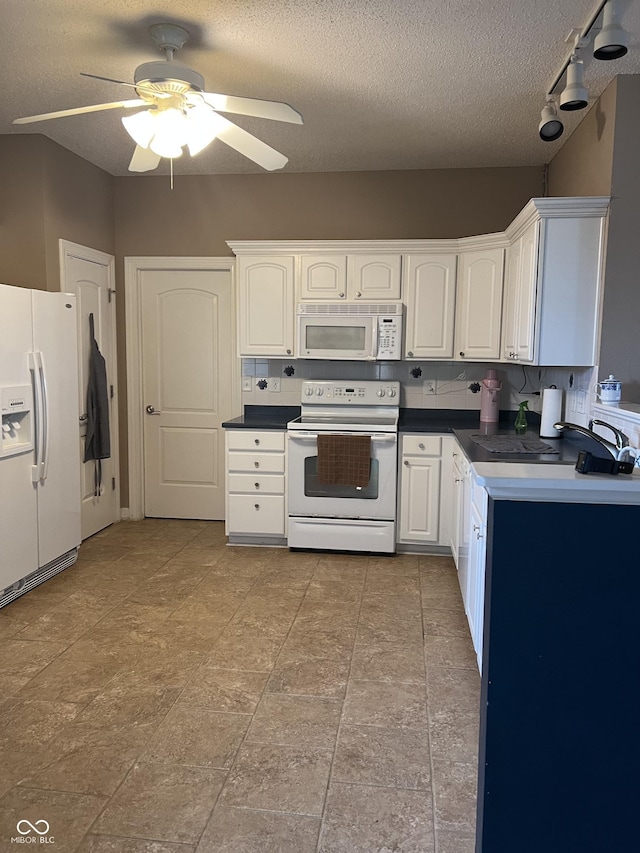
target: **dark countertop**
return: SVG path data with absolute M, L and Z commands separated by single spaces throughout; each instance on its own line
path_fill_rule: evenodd
M 401 408 L 399 418 L 399 431 L 407 433 L 451 433 L 455 430 L 479 429 L 479 412 L 470 410 L 430 410 L 410 408 Z M 300 406 L 267 406 L 249 405 L 244 407 L 244 414 L 222 423 L 224 429 L 246 429 L 285 430 L 288 422 L 300 416 Z M 515 418 L 515 412 L 502 411 L 500 426 L 507 429 L 512 425 Z M 534 413 L 526 413 L 531 424 L 538 418 Z
M 575 465 L 580 448 L 577 444 L 562 438 L 552 439 L 540 438 L 537 426 L 529 428 L 522 438 L 529 438 L 538 439 L 553 448 L 558 449 L 557 453 L 543 453 L 542 454 L 490 452 L 471 440 L 472 435 L 484 434 L 482 429 L 477 426 L 472 429 L 454 429 L 454 435 L 460 444 L 463 451 L 471 463 L 498 462 L 510 462 L 531 464 L 536 463 Z M 498 424 L 498 429 L 489 434 L 509 436 L 516 436 L 514 428 L 503 428 Z
M 300 416 L 300 406 L 253 406 L 247 405 L 244 409 L 243 415 L 222 423 L 222 427 L 226 429 L 240 429 L 285 430 L 288 422 Z

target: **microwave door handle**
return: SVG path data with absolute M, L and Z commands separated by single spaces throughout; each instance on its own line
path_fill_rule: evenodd
M 369 356 L 368 355 L 368 360 L 376 360 L 378 356 L 378 350 L 379 324 L 379 320 L 377 316 L 372 316 L 372 331 L 371 352 Z

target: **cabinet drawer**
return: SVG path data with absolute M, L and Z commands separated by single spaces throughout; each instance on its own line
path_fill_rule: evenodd
M 441 456 L 441 452 L 442 440 L 440 436 L 432 435 L 404 435 L 402 439 L 402 455 L 433 456 Z
M 229 533 L 258 534 L 284 536 L 285 530 L 285 500 L 283 496 L 269 495 L 228 495 L 228 511 L 227 526 Z
M 238 473 L 230 473 L 228 477 L 228 486 L 229 492 L 240 493 L 284 495 L 285 489 L 285 479 L 283 475 L 275 474 L 270 474 L 264 475 L 260 474 Z
M 284 453 L 254 453 L 253 452 L 229 452 L 227 455 L 227 467 L 230 472 L 248 472 L 273 473 L 284 474 L 285 466 L 285 461 Z
M 280 431 L 264 431 L 258 432 L 251 430 L 229 430 L 227 438 L 227 446 L 229 450 L 249 450 L 272 451 L 285 451 L 285 433 Z

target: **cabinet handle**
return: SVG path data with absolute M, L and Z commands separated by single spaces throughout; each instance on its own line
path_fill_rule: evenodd
M 256 438 L 254 441 L 255 444 L 258 445 L 260 444 L 260 440 Z
M 255 484 L 255 488 L 258 489 L 260 488 L 260 486 L 259 482 L 256 482 Z
M 404 460 L 404 463 L 403 464 L 408 467 L 409 467 L 410 464 L 408 460 Z
M 287 349 L 286 352 L 289 355 L 291 355 L 292 352 L 291 349 Z
M 257 461 L 254 462 L 254 467 L 257 468 L 261 467 L 260 466 L 260 463 Z
M 412 351 L 408 351 L 407 354 L 408 357 L 412 358 L 414 355 L 414 353 Z
M 457 483 L 462 481 L 461 478 L 454 478 L 454 482 Z
M 260 506 L 257 502 L 255 505 L 254 503 L 254 508 L 257 510 L 261 509 L 260 508 Z
M 359 291 L 357 291 L 355 295 L 357 297 L 355 298 L 360 298 L 362 295 L 363 294 Z
M 424 443 L 419 443 L 419 449 L 424 450 L 425 448 L 425 447 Z
M 473 530 L 476 531 L 480 530 L 480 526 L 474 523 L 473 526 Z
M 345 293 L 343 292 L 341 292 L 338 294 L 339 298 L 343 298 L 345 297 Z
M 459 354 L 462 357 L 464 357 L 465 353 L 462 351 L 460 351 Z

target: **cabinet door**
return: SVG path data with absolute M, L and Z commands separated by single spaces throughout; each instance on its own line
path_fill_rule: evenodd
M 406 358 L 427 359 L 451 359 L 453 355 L 457 256 L 452 254 L 417 255 L 413 254 L 405 257 L 405 270 L 406 330 L 404 354 Z
M 237 260 L 238 302 L 238 319 L 239 355 L 244 356 L 260 356 L 267 357 L 290 356 L 294 354 L 294 331 L 295 315 L 294 292 L 294 256 L 239 256 Z
M 508 248 L 504 290 L 502 328 L 502 359 L 509 361 L 514 360 L 518 346 L 517 339 L 517 330 L 518 296 L 522 257 L 522 242 L 519 238 Z
M 458 281 L 458 308 L 456 316 L 456 359 L 470 361 L 488 361 L 500 359 L 500 342 L 504 262 L 504 249 L 496 248 L 461 254 Z
M 439 538 L 439 515 L 441 459 L 426 457 L 406 457 L 402 459 L 400 495 L 400 528 L 398 541 L 437 543 Z
M 346 255 L 303 255 L 300 259 L 300 288 L 299 292 L 301 300 L 314 301 L 330 300 L 334 301 L 346 299 L 347 287 L 347 260 Z
M 477 657 L 479 669 L 481 669 L 484 615 L 484 598 L 486 555 L 486 519 L 481 516 L 476 506 L 472 504 L 470 519 L 471 525 L 469 547 L 468 599 L 465 606 L 473 644 Z
M 515 360 L 526 363 L 532 363 L 534 356 L 534 341 L 535 319 L 537 288 L 538 225 L 536 221 L 519 240 L 520 248 L 520 258 L 518 282 L 518 295 L 515 319 Z
M 363 255 L 349 255 L 348 262 L 348 298 L 354 300 L 384 302 L 390 300 L 397 300 L 401 298 L 401 258 L 399 254 Z

